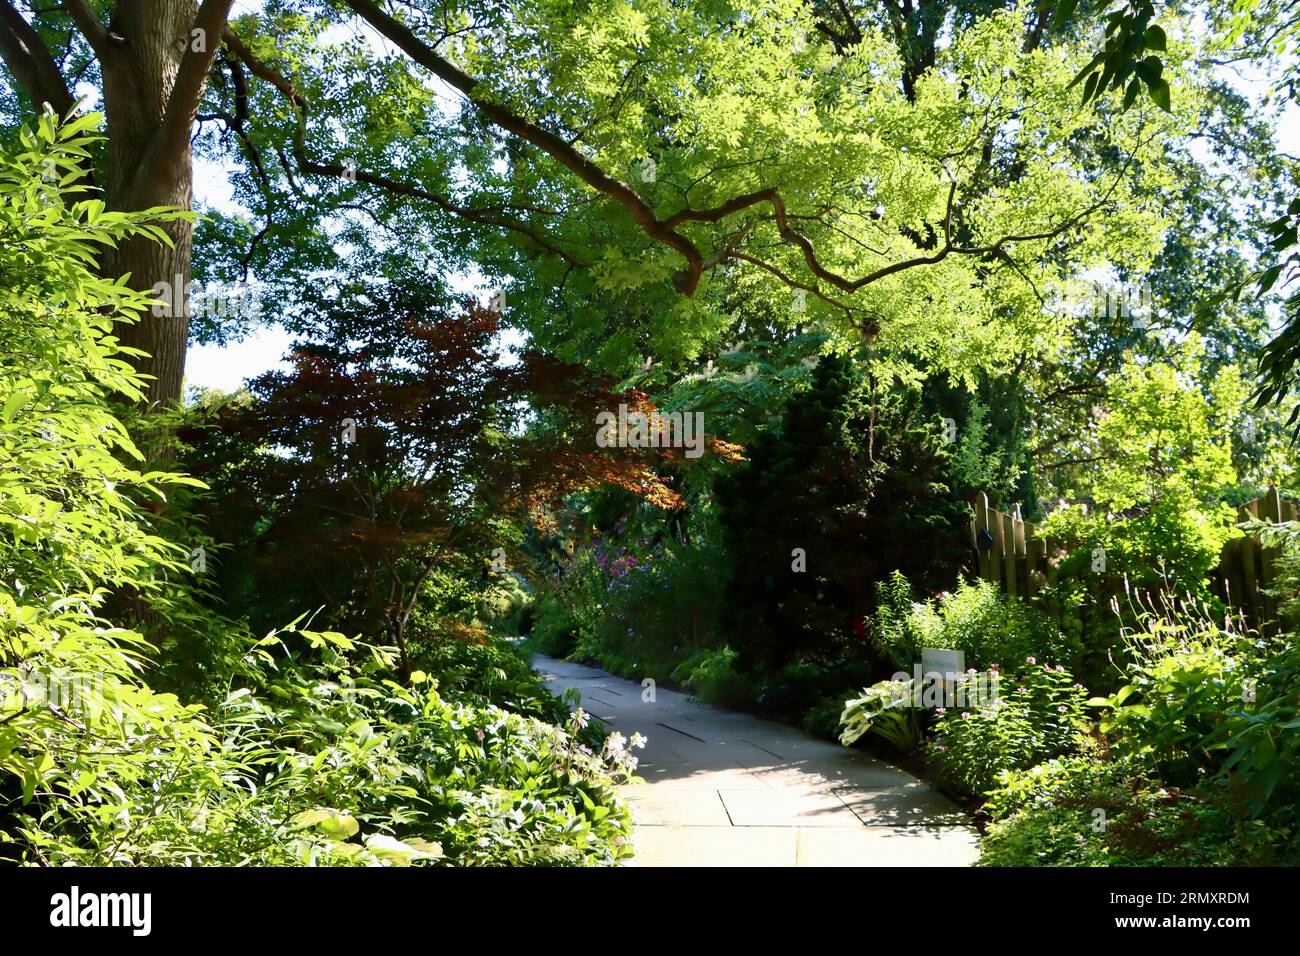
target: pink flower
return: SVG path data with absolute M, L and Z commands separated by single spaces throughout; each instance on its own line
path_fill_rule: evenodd
M 1026 658 L 1026 664 L 1036 664 L 1036 660 L 1032 655 Z

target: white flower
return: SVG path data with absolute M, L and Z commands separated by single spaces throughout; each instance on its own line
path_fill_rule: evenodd
M 631 748 L 642 749 L 644 748 L 648 739 L 638 732 L 634 732 L 629 741 L 629 745 Z
M 617 756 L 624 752 L 626 745 L 626 738 L 620 733 L 616 731 L 608 736 L 605 745 L 605 752 L 611 756 Z
M 577 729 L 585 729 L 589 721 L 589 716 L 580 706 L 573 712 L 572 719 L 574 724 Z

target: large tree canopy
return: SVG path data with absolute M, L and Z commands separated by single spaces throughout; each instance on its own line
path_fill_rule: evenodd
M 347 270 L 350 251 L 367 245 L 481 270 L 510 291 L 525 326 L 544 343 L 578 350 L 627 371 L 648 355 L 688 359 L 729 326 L 727 295 L 759 301 L 781 325 L 818 321 L 965 374 L 1060 333 L 1040 306 L 1046 287 L 1083 263 L 1143 260 L 1161 233 L 1155 170 L 1174 121 L 1151 107 L 1110 114 L 1081 108 L 1068 87 L 1090 48 L 1050 29 L 1044 9 L 981 4 L 921 4 L 916 10 L 778 0 L 676 4 L 662 0 L 548 4 L 458 3 L 425 10 L 401 3 L 274 1 L 227 24 L 230 3 L 124 3 L 2 4 L 4 63 L 28 102 L 67 111 L 79 83 L 99 84 L 109 123 L 103 186 L 117 209 L 190 203 L 192 121 L 198 119 L 200 152 L 232 163 L 235 194 L 253 220 L 216 219 L 201 231 L 200 277 L 232 281 L 255 276 L 277 288 L 276 303 L 292 298 L 277 281 L 311 266 Z M 187 318 L 166 315 L 143 322 L 127 341 L 153 354 L 154 398 L 178 397 Z M 189 276 L 190 226 L 172 226 L 175 249 L 162 254 L 128 245 L 103 263 L 109 273 L 131 272 L 139 289 Z M 210 323 L 197 322 L 197 334 L 221 335 Z
M 1040 395 L 1070 399 L 1063 414 L 1076 415 L 1097 370 L 1115 367 L 1121 350 L 1078 339 L 1076 317 L 1052 308 L 1054 288 L 1091 269 L 1151 279 L 1167 320 L 1190 316 L 1191 278 L 1211 269 L 1216 287 L 1239 282 L 1255 265 L 1207 223 L 1241 214 L 1217 168 L 1188 147 L 1211 142 L 1231 169 L 1283 182 L 1272 148 L 1252 132 L 1253 109 L 1208 72 L 1220 47 L 1169 13 L 1141 42 L 1161 54 L 1148 99 L 1117 78 L 1078 87 L 1113 23 L 1089 6 L 971 2 L 870 3 L 775 0 L 405 4 L 370 0 L 269 0 L 229 21 L 231 3 L 82 2 L 0 5 L 0 54 L 20 96 L 6 97 L 11 113 L 43 103 L 64 113 L 87 84 L 101 88 L 109 143 L 94 179 L 114 209 L 190 204 L 192 149 L 228 170 L 239 212 L 203 209 L 193 274 L 204 281 L 264 283 L 265 317 L 292 325 L 304 282 L 411 272 L 480 274 L 507 294 L 507 318 L 543 347 L 624 375 L 660 362 L 676 369 L 727 347 L 740 323 L 866 340 L 894 370 L 923 369 L 973 383 L 992 373 L 1041 371 Z M 157 315 L 121 332 L 153 376 L 151 399 L 177 399 L 187 336 L 217 340 L 246 331 L 250 315 Z M 190 279 L 191 224 L 169 223 L 174 249 L 134 241 L 105 256 L 103 270 L 145 290 Z M 1213 349 L 1241 347 L 1258 335 L 1262 314 L 1250 308 L 1256 332 L 1228 320 L 1200 327 Z M 1145 13 L 1120 32 L 1150 23 Z
M 268 5 L 266 17 L 233 25 L 227 41 L 239 80 L 224 88 L 249 170 L 242 193 L 273 230 L 298 237 L 323 208 L 364 208 L 365 229 L 391 228 L 407 248 L 416 216 L 429 249 L 471 259 L 510 290 L 528 330 L 552 346 L 578 348 L 628 372 L 649 355 L 689 359 L 731 324 L 725 299 L 740 294 L 784 325 L 813 322 L 876 339 L 895 354 L 916 354 L 964 375 L 1059 333 L 1041 306 L 1049 287 L 1084 262 L 1145 259 L 1161 233 L 1156 165 L 1172 122 L 1155 108 L 1104 117 L 1080 108 L 1068 86 L 1086 52 L 1067 43 L 1044 45 L 1041 17 L 1007 10 L 976 18 L 950 43 L 930 49 L 930 68 L 918 71 L 889 24 L 855 21 L 850 43 L 801 2 L 762 0 L 748 3 L 609 3 L 513 6 L 468 4 L 424 16 L 372 3 Z M 277 244 L 262 242 L 254 263 L 272 270 Z M 1116 155 L 1099 164 L 1081 148 L 1100 142 Z M 372 29 L 353 32 L 358 17 Z

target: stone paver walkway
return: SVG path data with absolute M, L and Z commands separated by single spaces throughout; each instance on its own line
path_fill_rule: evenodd
M 589 667 L 538 656 L 532 662 L 555 695 L 576 686 L 586 710 L 626 736 L 638 731 L 648 738 L 637 773 L 647 782 L 621 788 L 637 819 L 635 866 L 966 866 L 978 857 L 976 831 L 957 807 L 927 785 L 891 765 L 808 736 L 793 727 L 694 703 L 683 694 L 657 687 L 654 702 L 644 701 L 641 685 Z

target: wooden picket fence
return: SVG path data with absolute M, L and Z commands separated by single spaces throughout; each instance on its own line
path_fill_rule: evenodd
M 1038 525 L 1022 519 L 1018 504 L 1011 515 L 990 507 L 986 493 L 979 493 L 972 505 L 974 513 L 971 523 L 971 542 L 976 550 L 979 577 L 998 585 L 1009 595 L 1030 597 L 1054 580 L 1049 558 L 1064 550 L 1062 546 L 1049 541 L 1038 534 Z
M 1218 567 L 1211 577 L 1212 590 L 1229 605 L 1242 611 L 1250 622 L 1267 628 L 1277 619 L 1277 599 L 1263 592 L 1277 580 L 1275 564 L 1280 548 L 1263 548 L 1257 536 L 1242 536 L 1229 541 L 1225 547 Z M 1300 519 L 1300 509 L 1295 501 L 1283 498 L 1272 487 L 1265 495 L 1250 502 L 1238 509 L 1238 521 L 1248 520 L 1295 521 Z
M 970 525 L 971 543 L 976 551 L 979 577 L 994 583 L 1009 595 L 1030 597 L 1055 581 L 1055 559 L 1066 550 L 1065 545 L 1040 536 L 1037 524 L 1022 519 L 1018 504 L 1011 515 L 988 506 L 987 494 L 980 493 L 972 503 L 973 515 Z M 1261 628 L 1270 627 L 1276 616 L 1276 600 L 1263 592 L 1275 582 L 1277 548 L 1263 548 L 1257 536 L 1238 536 L 1224 547 L 1218 567 L 1210 574 L 1210 589 L 1230 606 L 1242 612 L 1250 623 Z M 1272 489 L 1238 509 L 1239 521 L 1258 519 L 1277 521 L 1300 521 L 1300 506 Z

